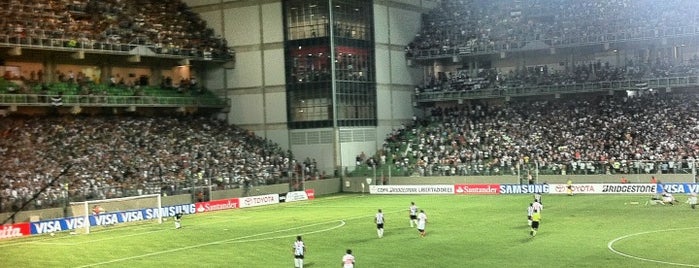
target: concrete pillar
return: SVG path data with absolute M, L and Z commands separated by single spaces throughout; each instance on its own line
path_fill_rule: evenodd
M 111 66 L 103 65 L 99 66 L 99 67 L 101 71 L 100 81 L 100 84 L 108 84 L 112 75 L 112 68 Z
M 43 77 L 41 82 L 50 83 L 56 82 L 55 72 L 56 70 L 56 66 L 55 62 L 48 58 L 45 58 L 43 62 Z
M 150 77 L 149 81 L 150 85 L 160 85 L 163 79 L 162 72 L 160 68 L 156 67 L 151 67 L 150 70 Z

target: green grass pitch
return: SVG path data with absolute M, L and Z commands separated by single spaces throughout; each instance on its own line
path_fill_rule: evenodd
M 609 195 L 544 196 L 541 228 L 537 236 L 531 239 L 526 221 L 526 209 L 532 199 L 531 195 L 469 196 L 402 195 L 389 196 L 331 195 L 314 200 L 246 209 L 240 209 L 184 216 L 182 229 L 174 229 L 172 218 L 161 225 L 154 222 L 95 228 L 91 234 L 72 235 L 65 233 L 0 241 L 0 267 L 293 267 L 292 245 L 297 235 L 302 235 L 307 247 L 305 268 L 340 267 L 340 260 L 346 249 L 353 249 L 358 267 L 427 267 L 431 268 L 460 267 L 699 267 L 699 256 L 695 253 L 699 234 L 699 210 L 692 210 L 686 203 L 675 206 L 644 205 L 649 196 Z M 407 209 L 412 200 L 428 215 L 427 236 L 420 239 L 416 230 L 409 226 Z M 383 209 L 386 219 L 385 236 L 378 239 L 373 218 L 378 208 Z M 687 200 L 685 196 L 678 196 L 681 201 Z

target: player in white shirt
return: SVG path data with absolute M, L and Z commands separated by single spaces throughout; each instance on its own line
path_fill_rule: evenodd
M 535 200 L 532 204 L 533 208 L 538 211 L 541 212 L 543 211 L 543 205 L 537 201 Z
M 414 227 L 414 225 L 417 225 L 417 218 L 418 208 L 413 201 L 411 204 L 409 208 L 409 215 L 410 223 L 410 227 Z
M 423 210 L 420 210 L 420 211 L 417 217 L 418 221 L 417 226 L 417 228 L 419 232 L 420 237 L 424 237 L 425 235 L 425 228 L 427 221 L 427 217 Z
M 293 249 L 295 261 L 295 267 L 298 268 L 303 268 L 304 262 L 304 257 L 306 249 L 303 241 L 301 236 L 297 236 L 297 240 L 295 241 L 293 245 Z
M 530 205 L 527 210 L 528 212 L 527 216 L 528 220 L 528 226 L 531 226 L 532 224 L 532 216 L 535 210 L 533 206 L 533 203 L 530 203 Z
M 666 191 L 662 194 L 663 203 L 666 204 L 674 205 L 677 201 L 672 194 Z
M 384 229 L 384 225 L 385 221 L 384 216 L 381 209 L 378 209 L 378 211 L 375 217 L 375 222 L 376 224 L 378 237 L 381 238 L 383 237 Z
M 697 193 L 691 193 L 689 198 L 688 198 L 687 202 L 693 210 L 694 209 L 696 208 L 697 200 Z
M 355 257 L 352 255 L 352 251 L 351 249 L 347 249 L 345 254 L 342 259 L 341 267 L 344 268 L 354 268 L 355 261 Z

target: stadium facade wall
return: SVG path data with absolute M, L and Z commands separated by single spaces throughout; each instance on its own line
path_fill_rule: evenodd
M 414 85 L 422 83 L 422 68 L 408 63 L 404 49 L 420 29 L 422 14 L 439 5 L 437 0 L 370 0 L 373 6 L 377 93 L 377 125 L 368 131 L 363 127 L 358 130 L 371 133 L 371 137 L 360 141 L 343 141 L 340 132 L 347 131 L 357 132 L 357 129 L 333 129 L 330 144 L 323 143 L 321 149 L 308 149 L 305 144 L 296 144 L 293 136 L 307 132 L 311 134 L 327 129 L 290 130 L 288 125 L 285 83 L 284 56 L 284 24 L 282 0 L 239 1 L 227 0 L 185 0 L 187 4 L 205 20 L 212 29 L 226 39 L 236 52 L 235 68 L 206 69 L 204 81 L 208 88 L 216 92 L 221 92 L 231 99 L 230 113 L 220 116 L 230 123 L 240 126 L 277 143 L 283 148 L 292 150 L 297 159 L 317 159 L 317 168 L 330 174 L 339 166 L 354 166 L 356 152 L 375 153 L 388 133 L 412 119 Z
M 334 179 L 317 180 L 311 181 L 307 181 L 305 187 L 307 189 L 314 189 L 315 195 L 324 195 L 337 193 L 342 191 L 341 181 L 343 181 L 339 178 L 332 178 Z

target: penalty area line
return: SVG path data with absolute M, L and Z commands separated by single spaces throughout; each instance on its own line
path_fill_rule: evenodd
M 308 232 L 297 234 L 288 235 L 272 237 L 243 240 L 235 240 L 224 242 L 227 243 L 240 243 L 253 242 L 278 239 L 284 238 L 295 237 L 298 235 L 305 235 L 319 233 L 333 230 L 342 227 L 347 224 L 344 220 L 340 220 L 340 224 L 329 228 Z M 308 226 L 303 226 L 304 228 Z M 301 229 L 299 228 L 294 228 L 297 229 Z
M 694 229 L 698 229 L 699 227 L 688 227 L 684 228 L 679 228 L 658 230 L 635 233 L 622 236 L 614 239 L 609 242 L 607 246 L 609 250 L 618 255 L 625 257 L 647 262 L 652 262 L 661 264 L 678 266 L 691 267 L 699 267 L 699 265 L 688 264 L 682 263 L 677 263 L 671 262 L 640 257 L 621 252 L 613 248 L 614 243 L 619 241 L 630 237 L 649 234 L 663 232 L 676 231 Z

